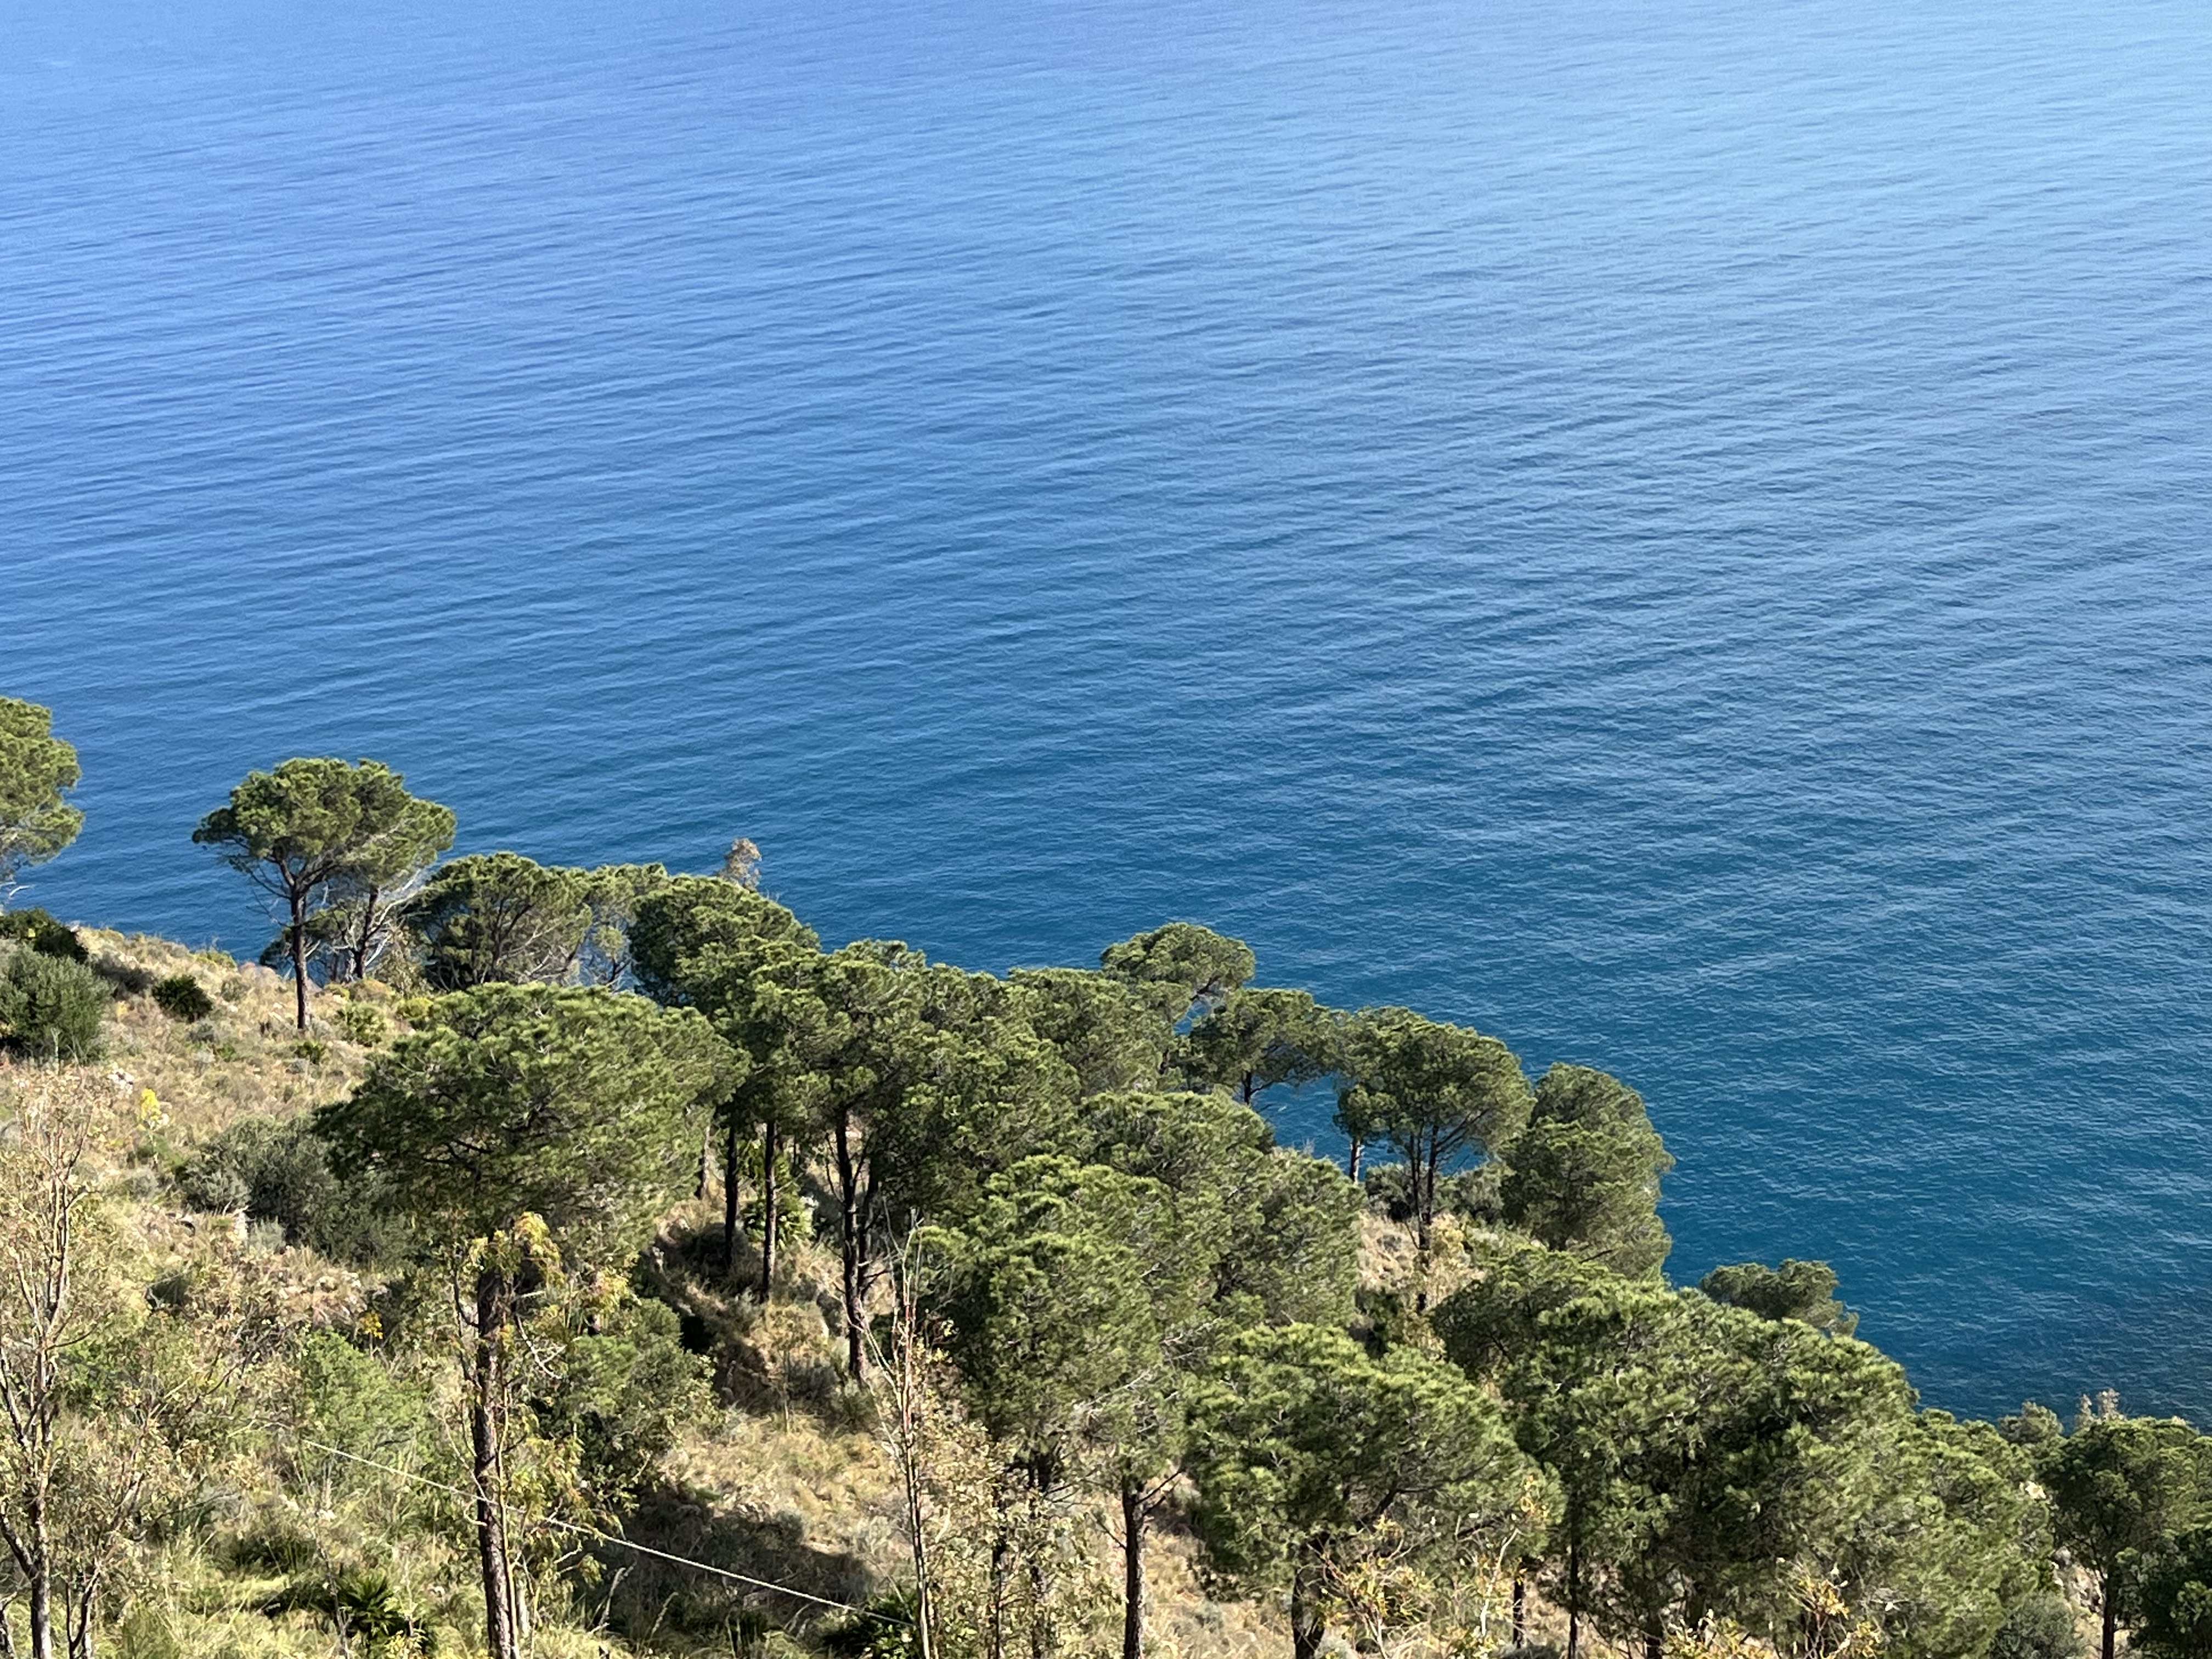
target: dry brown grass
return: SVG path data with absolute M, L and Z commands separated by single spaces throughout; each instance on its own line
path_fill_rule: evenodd
M 345 997 L 330 990 L 317 993 L 307 1044 L 295 1030 L 290 983 L 269 969 L 150 936 L 82 928 L 78 933 L 95 966 L 119 985 L 107 1022 L 108 1070 L 120 1090 L 154 1090 L 164 1118 L 159 1133 L 185 1151 L 245 1116 L 294 1115 L 345 1094 L 362 1076 L 372 1051 L 348 1040 L 331 1020 Z M 143 990 L 124 990 L 181 973 L 195 978 L 216 1005 L 209 1018 L 186 1025 L 165 1014 Z M 353 988 L 352 994 L 389 1009 L 392 994 L 374 982 Z

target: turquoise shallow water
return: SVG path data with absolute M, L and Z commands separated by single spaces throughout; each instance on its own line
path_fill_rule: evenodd
M 1138 927 L 1188 915 L 1249 938 L 1269 978 L 1479 1022 L 1525 1056 L 1603 1063 L 1642 1087 L 1682 1165 L 1668 1189 L 1678 1276 L 1741 1256 L 1820 1255 L 1932 1401 L 1979 1411 L 2114 1384 L 2135 1404 L 2212 1413 L 2212 13 L 2195 0 L 1953 4 L 824 4 L 401 0 L 343 18 L 263 0 L 0 4 L 0 689 L 52 703 L 86 760 L 88 830 L 27 896 L 72 915 L 258 949 L 258 908 L 186 836 L 239 773 L 297 751 L 376 754 L 460 811 L 465 846 L 708 866 L 736 832 L 763 844 L 770 885 L 832 937 L 890 933 L 972 966 L 1080 959 Z M 1285 1134 L 1322 1136 L 1326 1113 L 1290 1102 Z

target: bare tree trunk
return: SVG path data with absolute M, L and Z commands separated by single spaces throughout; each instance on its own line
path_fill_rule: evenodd
M 1567 1592 L 1569 1620 L 1566 1659 L 1578 1659 L 1581 1651 L 1580 1635 L 1581 1600 L 1580 1594 L 1580 1556 L 1578 1534 L 1571 1534 L 1568 1558 Z
M 366 979 L 369 952 L 374 939 L 380 890 L 373 886 L 368 889 L 363 898 L 360 927 L 351 948 L 350 976 L 356 983 Z
M 780 1152 L 778 1130 L 772 1118 L 764 1122 L 763 1135 L 763 1202 L 762 1258 L 760 1273 L 760 1298 L 764 1304 L 771 1295 L 780 1224 L 780 1196 L 776 1178 L 776 1161 Z
M 2100 1577 L 2100 1598 L 2102 1605 L 2101 1642 L 2102 1659 L 2115 1659 L 2117 1626 L 2117 1614 L 2115 1575 L 2108 1571 Z
M 1526 1587 L 1524 1582 L 1517 1574 L 1513 1580 L 1511 1595 L 1511 1644 L 1517 1648 L 1526 1644 Z
M 1436 1170 L 1437 1156 L 1432 1141 L 1424 1152 L 1416 1140 L 1416 1151 L 1410 1171 L 1413 1180 L 1413 1194 L 1417 1227 L 1417 1243 L 1425 1258 L 1430 1249 L 1435 1201 Z
M 96 1659 L 95 1625 L 98 1593 L 96 1586 L 88 1585 L 74 1607 L 67 1606 L 69 1599 L 65 1595 L 64 1622 L 69 1630 L 69 1650 L 72 1659 Z
M 1002 1529 L 994 1541 L 989 1576 L 990 1593 L 990 1620 L 988 1636 L 987 1659 L 1003 1659 L 1005 1646 L 1005 1614 L 1006 1564 L 1009 1552 L 1007 1540 Z
M 928 1542 L 923 1439 L 927 1406 L 921 1361 L 918 1310 L 912 1278 L 912 1241 L 910 1237 L 898 1267 L 892 1361 L 887 1369 L 896 1415 L 894 1448 L 901 1476 L 911 1563 L 915 1577 L 917 1659 L 934 1659 L 934 1612 Z
M 841 1111 L 836 1126 L 835 1142 L 839 1178 L 842 1285 L 850 1377 L 856 1382 L 864 1380 L 866 1327 L 860 1301 L 860 1265 L 861 1243 L 856 1170 L 852 1154 L 848 1118 Z
M 494 1407 L 501 1385 L 499 1346 L 505 1314 L 504 1287 L 495 1274 L 483 1273 L 478 1276 L 476 1296 L 477 1328 L 471 1406 L 472 1467 L 477 1528 L 486 1616 L 487 1650 L 491 1659 L 520 1659 L 514 1620 L 514 1596 L 499 1477 L 501 1457 Z
M 290 913 L 289 933 L 291 958 L 295 984 L 296 1023 L 298 1030 L 303 1035 L 308 1030 L 308 1000 L 306 935 L 306 891 L 295 889 L 289 896 Z
M 1302 1565 L 1294 1570 L 1291 1594 L 1290 1616 L 1293 1648 L 1293 1659 L 1316 1659 L 1328 1632 L 1322 1607 L 1316 1573 L 1311 1567 Z
M 41 1515 L 35 1528 L 40 1537 L 40 1558 L 31 1575 L 28 1593 L 29 1640 L 32 1659 L 53 1659 L 52 1604 L 52 1584 L 50 1559 L 44 1547 L 45 1522 Z
M 733 1109 L 727 1125 L 723 1170 L 724 1196 L 724 1249 L 726 1277 L 734 1279 L 738 1271 L 739 1227 L 740 1141 L 738 1118 Z
M 1121 1493 L 1124 1534 L 1124 1588 L 1125 1612 L 1122 1650 L 1124 1659 L 1141 1659 L 1146 1611 L 1143 1549 L 1150 1514 L 1140 1486 L 1125 1478 Z
M 1355 1186 L 1359 1182 L 1364 1144 L 1363 1138 L 1357 1135 L 1350 1137 L 1347 1166 L 1347 1177 Z

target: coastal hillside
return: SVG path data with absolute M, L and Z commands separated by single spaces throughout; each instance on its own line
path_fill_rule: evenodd
M 459 1457 L 431 1356 L 386 1339 L 378 1316 L 398 1295 L 390 1271 L 328 1256 L 249 1197 L 234 1209 L 208 1208 L 192 1183 L 210 1147 L 238 1141 L 240 1127 L 295 1125 L 354 1086 L 386 1042 L 409 1029 L 390 988 L 368 981 L 298 1037 L 289 984 L 268 969 L 147 936 L 86 928 L 75 933 L 112 992 L 100 1062 L 61 1069 L 0 1060 L 0 1092 L 10 1119 L 32 1098 L 70 1100 L 99 1128 L 84 1174 L 109 1225 L 129 1289 L 155 1302 L 190 1292 L 184 1307 L 228 1308 L 249 1297 L 265 1322 L 263 1372 L 229 1397 L 222 1445 L 197 1447 L 189 1503 L 161 1514 L 110 1567 L 98 1650 L 127 1656 L 318 1656 L 345 1651 L 477 1651 L 483 1614 L 458 1500 L 439 1488 Z M 662 1219 L 639 1282 L 691 1332 L 704 1390 L 659 1449 L 651 1480 L 612 1533 L 685 1560 L 601 1545 L 563 1559 L 569 1576 L 535 1617 L 531 1650 L 541 1655 L 729 1654 L 733 1632 L 746 1651 L 812 1651 L 841 1613 L 896 1592 L 902 1559 L 896 1467 L 866 1397 L 842 1386 L 825 1308 L 836 1304 L 836 1259 L 815 1239 L 794 1240 L 769 1298 L 730 1291 L 720 1272 L 719 1203 L 675 1205 Z M 1240 1655 L 1273 1651 L 1260 1609 L 1202 1594 L 1188 1540 L 1170 1536 L 1155 1559 L 1157 1653 Z M 146 994 L 182 978 L 201 988 L 210 1006 L 186 1022 Z M 15 1651 L 24 1651 L 21 1591 L 9 1609 Z M 1105 1540 L 1105 1510 L 1082 1518 Z
M 192 836 L 270 896 L 278 927 L 261 961 L 0 911 L 0 1654 L 393 1653 L 942 1656 L 1404 1655 L 2075 1659 L 2085 1644 L 2190 1654 L 2212 1595 L 2212 1443 L 2184 1420 L 2128 1417 L 2112 1398 L 1978 1423 L 1926 1407 L 1814 1261 L 1732 1263 L 1677 1285 L 1659 1199 L 1673 1161 L 1633 1087 L 1598 1068 L 1559 1063 L 1532 1078 L 1503 1038 L 1397 1006 L 1340 1009 L 1265 979 L 1244 942 L 1180 920 L 1104 946 L 1095 964 L 978 974 L 881 939 L 834 947 L 761 887 L 758 849 L 739 840 L 715 873 L 548 866 L 512 850 L 449 857 L 457 820 L 378 763 L 318 757 L 249 775 Z M 31 705 L 0 705 L 21 736 L 0 758 L 0 846 L 21 869 L 68 846 L 76 759 Z M 1281 1147 L 1262 1108 L 1285 1089 L 1333 1097 L 1334 1148 Z
M 1701 1489 L 1700 1454 L 1768 1465 L 1777 1494 L 1840 1459 L 1861 1480 L 1913 1478 L 1941 1519 L 1917 1586 L 1893 1560 L 1878 1589 L 1805 1559 L 1736 1583 L 1731 1616 L 1671 1614 L 1657 1633 L 1667 1649 L 2069 1655 L 2099 1581 L 2063 1550 L 2033 1459 L 2122 1429 L 2196 1453 L 2190 1432 L 2094 1413 L 2070 1437 L 2034 1417 L 1991 1430 L 1913 1410 L 1901 1376 L 1850 1335 L 1831 1276 L 1747 1270 L 1735 1292 L 1784 1322 L 1689 1292 L 1708 1328 L 1678 1360 L 1659 1353 L 1522 1393 L 1510 1349 L 1562 1313 L 1622 1332 L 1680 1293 L 1503 1224 L 1496 1167 L 1438 1173 L 1436 1208 L 1420 1215 L 1418 1168 L 1371 1150 L 1344 1244 L 1341 1316 L 1304 1336 L 1303 1367 L 1365 1376 L 1419 1426 L 1383 1493 L 1364 1486 L 1376 1423 L 1299 1499 L 1358 1520 L 1365 1534 L 1305 1589 L 1207 1504 L 1251 1480 L 1288 1522 L 1286 1401 L 1244 1414 L 1284 1374 L 1246 1366 L 1212 1449 L 1192 1439 L 1146 1467 L 1142 1653 L 1229 1656 L 1358 1646 L 1407 1654 L 1639 1645 L 1620 1600 L 1644 1562 L 1686 1544 L 1656 1525 L 1560 1544 L 1587 1445 L 1573 1424 L 1510 1431 L 1563 1405 L 1697 1424 L 1696 1447 L 1607 1449 L 1607 1491 L 1634 1477 L 1674 1523 L 1725 1524 L 1735 1494 Z M 132 1335 L 174 1321 L 185 1380 L 131 1374 L 116 1423 L 62 1415 L 93 1443 L 90 1468 L 139 1481 L 86 1585 L 81 1649 L 143 1655 L 483 1651 L 486 1607 L 471 1490 L 470 1372 L 452 1287 L 350 1199 L 315 1127 L 447 1018 L 437 999 L 373 978 L 317 991 L 302 1037 L 290 983 L 270 969 L 149 937 L 88 929 L 70 933 L 103 991 L 98 1059 L 59 1066 L 18 1053 L 0 1073 L 15 1130 L 7 1175 L 21 1194 L 42 1134 L 74 1134 L 102 1324 Z M 1042 1414 L 1030 1391 L 1117 1336 L 1095 1291 L 1024 1250 L 1018 1228 L 1048 1225 L 1027 1194 L 1066 1175 L 1031 1165 L 1018 1184 L 1012 1251 L 1031 1295 L 1084 1297 L 1060 1344 L 1004 1281 L 945 1297 L 902 1329 L 896 1279 L 875 1281 L 858 1379 L 847 1344 L 831 1146 L 778 1154 L 779 1254 L 761 1293 L 767 1188 L 741 1154 L 735 1241 L 724 1234 L 726 1164 L 694 1124 L 691 1187 L 660 1209 L 619 1283 L 594 1282 L 584 1309 L 524 1315 L 513 1357 L 536 1348 L 545 1371 L 507 1390 L 499 1493 L 514 1571 L 516 1650 L 541 1655 L 912 1652 L 917 1582 L 934 1591 L 935 1652 L 1121 1651 L 1128 1536 L 1114 1472 L 1116 1381 L 1051 1419 L 1069 1443 L 1042 1504 L 1036 1452 L 1007 1432 L 1045 1418 L 997 1418 L 980 1378 Z M 1821 1380 L 1791 1425 L 1729 1425 L 1740 1401 L 1624 1398 L 1620 1389 L 1753 1389 L 1751 1370 L 1795 1347 L 1794 1388 Z M 1846 1547 L 1895 1550 L 1926 1525 L 1868 1492 Z M 1423 1514 L 1428 1459 L 1460 1459 L 1455 1532 Z M 1649 1261 L 1664 1243 L 1644 1208 L 1606 1248 Z M 1177 1112 L 1200 1110 L 1186 1091 L 1113 1090 L 1115 1117 L 1147 1092 Z M 1753 1334 L 1717 1376 L 1714 1321 Z M 1332 1626 L 1307 1641 L 1294 1626 L 1302 1595 Z M 0 975 L 55 939 L 0 944 Z M 108 1443 L 112 1431 L 159 1439 L 154 1452 Z M 998 1324 L 979 1352 L 957 1326 Z M 20 1584 L 10 1633 L 27 1651 Z M 1741 1614 L 1781 1607 L 1757 1635 Z

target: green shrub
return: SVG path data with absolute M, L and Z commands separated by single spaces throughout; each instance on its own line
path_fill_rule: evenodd
M 349 1040 L 362 1047 L 381 1046 L 388 1036 L 388 1024 L 383 1012 L 368 1002 L 349 1000 L 339 1007 L 333 1017 L 335 1024 Z
M 210 1018 L 215 1009 L 214 1000 L 190 973 L 179 973 L 161 980 L 151 987 L 151 999 L 166 1015 L 179 1023 L 191 1024 Z
M 109 1000 L 107 988 L 97 975 L 76 960 L 40 953 L 36 948 L 14 952 L 0 968 L 0 1047 L 17 1054 L 36 1059 L 82 1062 L 98 1059 L 102 1052 L 101 1022 Z
M 435 1424 L 428 1397 L 418 1386 L 393 1373 L 375 1354 L 362 1350 L 336 1333 L 324 1329 L 303 1338 L 295 1355 L 301 1385 L 294 1401 L 302 1433 L 337 1453 L 307 1449 L 301 1468 L 313 1486 L 329 1480 L 343 1490 L 381 1479 L 363 1463 L 408 1464 L 436 1441 Z
M 88 954 L 74 930 L 62 923 L 41 908 L 25 910 L 0 913 L 0 939 L 12 939 L 23 942 L 33 951 L 45 956 L 83 963 Z
M 910 1592 L 896 1592 L 875 1598 L 866 1609 L 854 1613 L 822 1632 L 824 1652 L 842 1659 L 899 1659 L 921 1652 L 915 1620 L 915 1606 Z
M 2027 1600 L 2011 1609 L 2000 1626 L 1990 1649 L 1990 1659 L 2078 1659 L 2087 1648 L 2072 1610 L 2057 1594 L 2046 1592 Z
M 328 1058 L 329 1051 L 327 1044 L 318 1039 L 309 1037 L 296 1042 L 293 1046 L 293 1054 L 312 1065 L 319 1065 Z
M 357 1259 L 379 1254 L 389 1241 L 391 1225 L 380 1212 L 375 1193 L 365 1185 L 343 1182 L 331 1168 L 327 1147 L 305 1119 L 249 1118 L 234 1124 L 203 1146 L 179 1170 L 179 1184 L 187 1204 L 203 1212 L 224 1212 L 244 1210 L 251 1219 L 281 1225 L 286 1242 L 306 1243 L 331 1257 Z
M 569 1346 L 565 1370 L 550 1394 L 536 1402 L 541 1424 L 550 1433 L 574 1437 L 586 1475 L 608 1495 L 634 1492 L 649 1478 L 659 1457 L 673 1445 L 682 1426 L 706 1418 L 714 1403 L 708 1385 L 712 1366 L 682 1344 L 680 1322 L 675 1310 L 656 1300 L 626 1302 L 594 1332 L 575 1339 Z
M 293 1612 L 319 1615 L 386 1652 L 415 1655 L 434 1652 L 435 1644 L 426 1616 L 408 1607 L 385 1571 L 366 1566 L 343 1566 L 335 1571 L 316 1570 L 297 1576 L 260 1610 L 272 1618 Z

